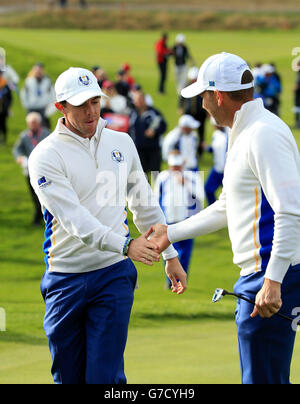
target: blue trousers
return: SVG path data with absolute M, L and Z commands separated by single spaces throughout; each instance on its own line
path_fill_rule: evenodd
M 128 327 L 133 300 L 137 274 L 135 267 L 129 258 L 106 268 L 82 274 L 46 272 L 41 282 L 41 291 L 46 304 L 46 311 L 44 319 L 44 328 L 48 339 L 53 364 L 51 370 L 55 384 L 120 384 L 126 383 L 123 356 L 127 339 Z
M 249 317 L 253 310 L 254 306 L 238 298 L 236 313 L 236 318 L 242 381 L 243 384 L 290 384 L 290 369 L 295 338 L 295 332 L 290 322 L 275 315 L 268 319 L 263 319 L 259 315 L 253 319 Z M 293 309 L 300 306 L 300 265 L 289 268 L 282 284 L 282 306 L 280 312 L 290 317 Z M 248 276 L 241 277 L 234 286 L 234 291 L 254 301 L 257 294 L 263 285 L 265 272 L 259 272 Z
M 215 193 L 217 190 L 222 184 L 223 177 L 223 173 L 219 173 L 213 168 L 210 173 L 208 178 L 205 184 L 205 192 L 208 204 L 210 205 L 214 203 L 216 199 Z

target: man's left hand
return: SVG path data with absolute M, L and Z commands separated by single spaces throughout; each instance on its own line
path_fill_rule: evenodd
M 262 289 L 257 294 L 255 303 L 255 307 L 253 311 L 250 316 L 252 318 L 256 317 L 259 314 L 263 318 L 269 318 L 279 311 L 282 305 L 281 294 L 281 284 L 266 278 L 265 279 Z
M 172 284 L 171 288 L 172 292 L 179 294 L 183 294 L 187 287 L 186 278 L 187 278 L 186 274 L 181 265 L 177 257 L 176 258 L 170 259 L 166 261 L 165 270 L 166 273 Z

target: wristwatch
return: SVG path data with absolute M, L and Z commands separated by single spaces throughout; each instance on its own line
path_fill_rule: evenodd
M 130 243 L 135 239 L 128 237 L 125 242 L 123 248 L 123 255 L 126 256 L 127 256 Z

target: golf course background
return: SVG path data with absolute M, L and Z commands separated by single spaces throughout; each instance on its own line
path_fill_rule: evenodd
M 125 369 L 129 383 L 240 383 L 237 340 L 234 319 L 235 301 L 230 297 L 215 305 L 210 302 L 216 286 L 231 290 L 239 275 L 239 269 L 232 264 L 232 253 L 226 229 L 197 239 L 191 265 L 187 292 L 181 296 L 177 296 L 164 289 L 165 281 L 162 264 L 156 264 L 150 268 L 138 263 L 139 288 L 136 292 L 125 357 Z M 39 285 L 44 269 L 42 247 L 44 230 L 31 227 L 32 205 L 21 170 L 14 161 L 11 152 L 14 143 L 25 126 L 25 113 L 15 95 L 9 126 L 8 144 L 0 147 L 0 305 L 6 311 L 6 332 L 0 332 L 0 383 L 52 383 L 50 372 L 51 361 L 46 339 L 42 326 L 44 304 L 40 295 Z M 6 49 L 7 63 L 13 66 L 21 77 L 20 87 L 34 62 L 42 61 L 53 82 L 61 72 L 71 66 L 90 67 L 97 64 L 103 67 L 112 80 L 123 62 L 131 64 L 133 76 L 153 98 L 155 106 L 166 116 L 169 131 L 178 123 L 177 100 L 173 70 L 173 60 L 169 64 L 167 95 L 158 95 L 156 91 L 158 76 L 154 54 L 154 43 L 160 35 L 160 31 L 101 31 L 6 29 L 0 27 L 0 46 Z M 211 32 L 184 31 L 188 45 L 198 65 L 207 57 L 222 50 L 239 54 L 251 64 L 258 62 L 274 62 L 282 78 L 283 84 L 281 115 L 287 124 L 294 126 L 293 105 L 293 90 L 296 74 L 292 69 L 292 50 L 299 45 L 299 30 L 269 31 L 223 31 Z M 300 341 L 297 337 L 292 369 L 292 382 L 300 383 Z M 206 178 L 212 162 L 211 155 L 205 155 L 199 164 Z M 169 35 L 169 44 L 173 44 L 178 31 L 171 31 Z M 207 124 L 207 144 L 213 129 Z M 138 236 L 136 230 L 130 221 L 131 235 Z M 300 131 L 293 131 L 300 146 Z M 52 118 L 52 128 L 59 115 Z

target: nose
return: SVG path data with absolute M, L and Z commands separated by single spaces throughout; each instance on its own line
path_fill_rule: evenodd
M 91 103 L 87 103 L 85 110 L 85 113 L 87 117 L 91 117 L 95 115 L 96 114 L 96 110 L 95 105 Z

